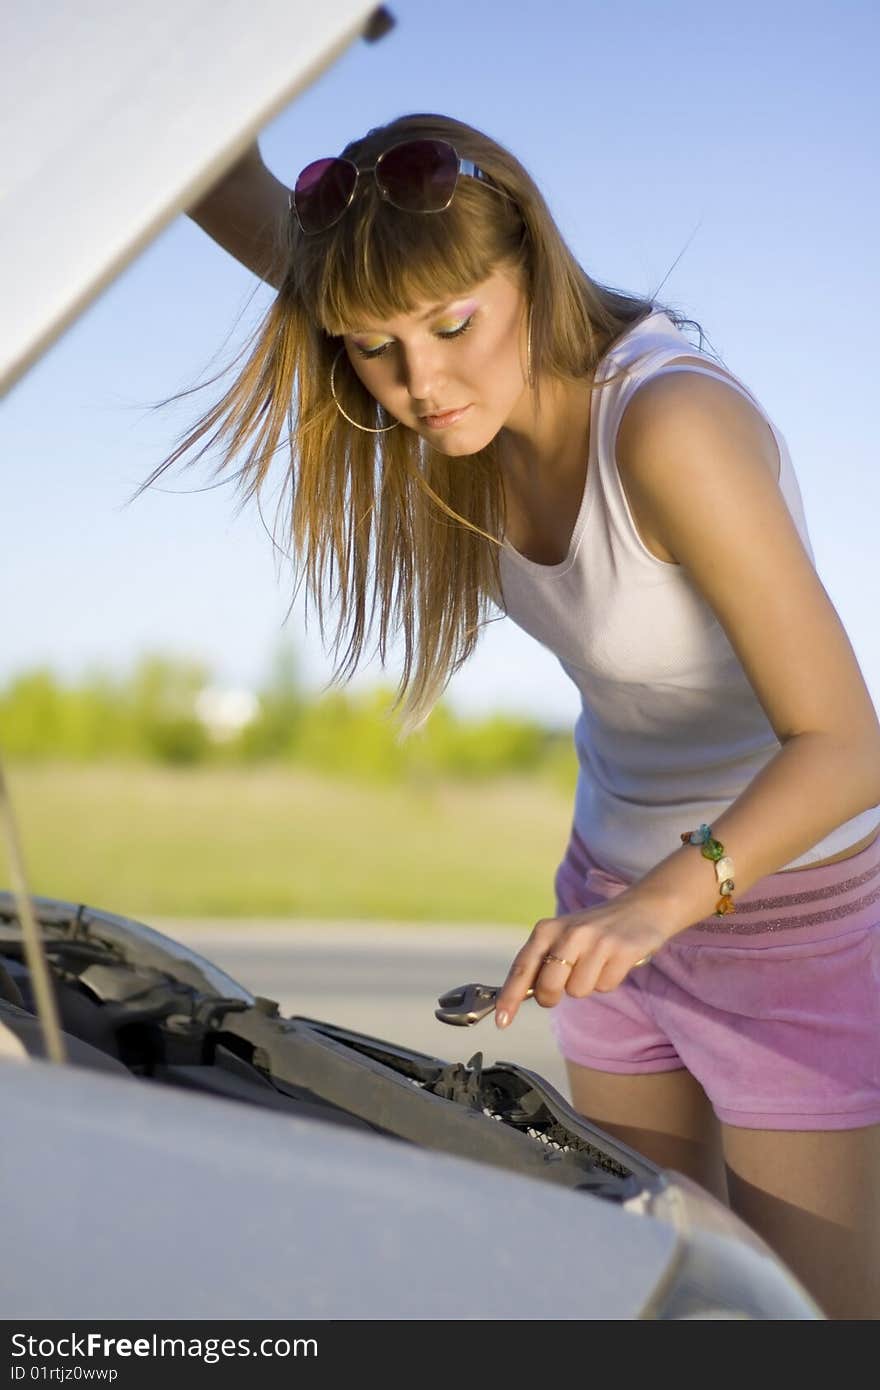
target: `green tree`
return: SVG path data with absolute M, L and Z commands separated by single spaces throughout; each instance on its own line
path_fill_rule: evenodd
M 333 690 L 311 703 L 304 712 L 297 749 L 297 761 L 306 766 L 326 772 L 374 781 L 388 782 L 400 779 L 407 765 L 406 747 L 397 744 L 395 727 L 389 716 L 392 695 L 387 688 L 379 687 L 355 695 Z
M 258 691 L 259 714 L 243 728 L 232 746 L 234 752 L 248 760 L 259 760 L 295 756 L 300 742 L 307 701 L 301 684 L 299 663 L 294 644 L 288 639 L 279 644 L 272 662 L 268 679 L 264 687 Z
M 138 661 L 125 693 L 139 750 L 147 756 L 170 764 L 190 764 L 203 761 L 212 753 L 209 733 L 195 711 L 198 692 L 208 683 L 210 672 L 200 663 L 150 654 Z
M 64 754 L 64 690 L 49 668 L 40 668 L 19 675 L 12 680 L 0 699 L 0 743 L 7 754 L 29 758 Z

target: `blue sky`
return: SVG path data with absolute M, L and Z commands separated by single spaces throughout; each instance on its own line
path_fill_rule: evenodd
M 264 159 L 279 178 L 292 182 L 301 166 L 376 124 L 408 111 L 439 110 L 478 126 L 509 146 L 540 183 L 563 233 L 588 272 L 601 282 L 639 294 L 653 290 L 685 249 L 657 297 L 702 324 L 711 345 L 765 406 L 788 441 L 802 492 L 819 574 L 847 629 L 876 705 L 880 705 L 880 631 L 874 570 L 880 502 L 877 461 L 878 275 L 877 82 L 878 10 L 875 4 L 749 3 L 724 7 L 693 3 L 530 3 L 396 0 L 397 28 L 376 46 L 360 42 L 260 135 Z M 191 385 L 226 362 L 272 300 L 272 293 L 182 215 L 13 389 L 0 420 L 7 509 L 0 572 L 4 620 L 0 681 L 38 663 L 71 678 L 94 664 L 124 672 L 141 651 L 158 650 L 202 660 L 221 686 L 258 684 L 282 636 L 294 641 L 307 683 L 320 686 L 332 673 L 315 625 L 303 630 L 301 602 L 284 626 L 291 582 L 252 506 L 239 516 L 231 487 L 176 495 L 154 490 L 127 507 L 126 499 L 213 396 L 210 388 L 185 405 L 150 413 L 149 404 Z M 577 714 L 577 695 L 554 659 L 508 622 L 492 624 L 471 662 L 451 683 L 447 698 L 464 713 L 513 708 L 562 725 Z M 164 476 L 163 487 L 190 490 L 209 482 L 206 470 Z M 358 686 L 382 677 L 374 664 L 363 668 Z

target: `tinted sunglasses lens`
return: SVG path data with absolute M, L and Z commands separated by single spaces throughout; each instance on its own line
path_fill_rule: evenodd
M 294 190 L 293 199 L 297 215 L 304 232 L 314 232 L 324 230 L 335 223 L 339 219 L 351 200 L 357 179 L 357 170 L 350 161 L 337 158 L 324 158 L 309 164 L 298 176 Z
M 456 187 L 459 163 L 455 149 L 448 142 L 436 140 L 419 140 L 406 142 L 392 148 L 380 157 L 376 167 L 377 182 L 388 200 L 401 209 L 412 211 L 440 211 L 449 204 Z

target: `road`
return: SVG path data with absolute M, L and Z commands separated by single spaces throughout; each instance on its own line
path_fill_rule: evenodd
M 150 917 L 150 924 L 209 958 L 252 992 L 277 1000 L 283 1015 L 300 1014 L 328 1021 L 447 1060 L 467 1061 L 480 1050 L 486 1063 L 512 1060 L 539 1072 L 568 1099 L 567 1075 L 549 1028 L 549 1012 L 528 999 L 506 1032 L 499 1031 L 490 1017 L 469 1028 L 449 1026 L 433 1018 L 438 994 L 467 982 L 500 985 L 524 936 L 516 929 L 487 926 L 437 926 L 360 923 L 234 921 L 197 921 Z

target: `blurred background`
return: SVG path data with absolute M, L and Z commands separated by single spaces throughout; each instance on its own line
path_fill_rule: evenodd
M 333 665 L 297 601 L 288 615 L 293 579 L 254 506 L 241 512 L 229 486 L 206 490 L 210 469 L 171 473 L 130 506 L 129 497 L 222 387 L 155 411 L 152 404 L 206 379 L 231 360 L 270 304 L 274 294 L 181 215 L 13 389 L 0 422 L 7 522 L 1 555 L 0 740 L 21 819 L 33 890 L 141 917 L 507 924 L 523 932 L 553 910 L 552 875 L 567 838 L 575 773 L 571 739 L 577 695 L 553 657 L 508 622 L 493 623 L 422 734 L 399 748 L 387 714 L 402 662 L 366 663 L 346 690 L 326 691 Z M 875 703 L 880 699 L 880 659 L 873 560 L 880 495 L 873 405 L 877 364 L 877 6 L 748 0 L 731 8 L 692 3 L 521 3 L 396 0 L 397 27 L 376 46 L 358 42 L 259 137 L 266 164 L 289 184 L 307 161 L 337 151 L 354 135 L 405 112 L 439 110 L 476 125 L 509 146 L 538 180 L 569 244 L 594 279 L 672 306 L 703 326 L 708 345 L 751 388 L 789 441 L 820 575 L 847 629 Z

